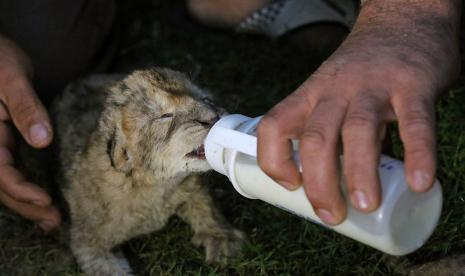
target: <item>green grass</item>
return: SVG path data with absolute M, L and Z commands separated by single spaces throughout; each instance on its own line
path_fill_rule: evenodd
M 412 254 L 399 258 L 389 256 L 259 201 L 245 199 L 236 193 L 226 178 L 212 172 L 205 176 L 217 204 L 231 223 L 246 233 L 249 239 L 242 256 L 225 266 L 207 265 L 204 261 L 204 252 L 189 243 L 192 233 L 189 227 L 177 218 L 171 219 L 165 228 L 150 235 L 137 238 L 127 243 L 124 249 L 136 271 L 142 275 L 387 275 L 402 275 L 410 266 L 465 252 L 465 160 L 465 89 L 458 88 L 443 96 L 438 105 L 438 176 L 443 185 L 445 198 L 442 218 L 436 231 L 424 247 Z M 284 41 L 276 42 L 207 29 L 188 19 L 181 2 L 155 1 L 151 4 L 133 6 L 120 20 L 124 26 L 123 31 L 126 42 L 122 44 L 129 51 L 121 55 L 115 68 L 133 68 L 152 64 L 174 68 L 187 72 L 196 77 L 199 83 L 215 92 L 222 104 L 230 111 L 255 116 L 263 113 L 294 89 L 318 66 L 322 58 L 312 51 L 302 53 Z M 0 208 L 0 275 L 78 275 L 78 270 L 61 238 L 54 235 L 45 236 L 32 224 Z M 394 150 L 397 157 L 402 157 L 402 152 L 397 134 L 393 133 Z M 140 19 L 138 23 L 128 24 L 136 17 Z M 155 31 L 156 37 L 148 38 Z

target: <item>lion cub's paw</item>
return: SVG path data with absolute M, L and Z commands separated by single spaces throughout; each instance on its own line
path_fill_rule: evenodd
M 238 256 L 245 241 L 246 241 L 246 237 L 244 233 L 240 231 L 233 228 L 228 229 L 222 229 L 221 231 L 209 232 L 202 232 L 196 233 L 192 239 L 193 244 L 196 246 L 204 246 L 206 253 L 206 261 L 209 263 L 222 263 L 224 264 L 234 257 Z

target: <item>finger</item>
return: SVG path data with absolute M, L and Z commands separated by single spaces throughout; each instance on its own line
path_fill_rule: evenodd
M 5 121 L 10 120 L 10 118 L 7 108 L 4 103 L 3 104 L 0 100 L 0 119 L 1 121 Z
M 318 102 L 311 114 L 306 124 L 300 139 L 300 155 L 303 171 L 303 183 L 306 194 L 320 219 L 326 223 L 334 225 L 343 221 L 346 216 L 346 204 L 342 196 L 340 188 L 339 163 L 339 156 L 337 148 L 339 137 L 339 130 L 346 111 L 347 102 L 342 99 L 331 99 Z
M 1 147 L 0 145 L 0 167 L 6 165 L 12 165 L 14 162 L 13 158 L 9 149 L 5 147 Z
M 20 215 L 24 217 L 37 223 L 43 230 L 48 231 L 58 228 L 61 222 L 61 216 L 57 208 L 51 205 L 43 207 L 38 206 L 22 202 L 17 201 L 10 197 L 6 194 L 0 191 L 0 200 L 6 206 Z
M 8 83 L 7 87 L 3 88 L 0 94 L 0 98 L 7 107 L 9 115 L 10 115 L 15 125 L 29 144 L 35 147 L 41 148 L 46 146 L 52 141 L 52 130 L 50 121 L 47 113 L 34 91 L 27 80 L 20 77 L 19 79 Z
M 287 189 L 296 189 L 301 184 L 301 176 L 293 158 L 293 153 L 291 139 L 297 139 L 300 135 L 302 126 L 306 115 L 311 107 L 308 104 L 299 93 L 293 93 L 277 105 L 264 116 L 260 122 L 257 130 L 258 142 L 257 149 L 259 165 L 264 172 Z
M 436 161 L 435 117 L 434 112 L 434 99 L 430 99 L 423 96 L 409 96 L 402 95 L 393 99 L 393 103 L 399 122 L 399 133 L 404 146 L 406 174 L 407 181 L 413 191 L 420 192 L 428 190 L 432 185 L 435 179 Z
M 22 174 L 14 167 L 8 164 L 4 164 L 6 165 L 0 166 L 0 190 L 11 198 L 16 201 L 33 204 L 39 206 L 47 206 L 51 204 L 51 199 L 49 195 L 43 190 L 39 187 L 31 183 L 27 182 Z
M 11 130 L 10 126 L 6 123 L 2 121 L 0 121 L 0 147 L 5 147 L 11 150 L 12 149 L 14 149 L 15 143 L 15 138 Z
M 349 106 L 344 122 L 342 130 L 344 150 L 344 171 L 346 179 L 348 195 L 353 206 L 361 211 L 368 212 L 375 210 L 379 206 L 381 199 L 381 194 L 378 171 L 379 158 L 380 154 L 381 144 L 385 131 L 385 124 L 381 122 L 381 116 L 390 104 L 388 95 L 380 92 L 375 95 L 369 92 L 365 92 L 354 96 Z

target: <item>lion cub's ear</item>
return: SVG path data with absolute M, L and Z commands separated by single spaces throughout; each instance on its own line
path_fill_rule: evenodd
M 110 159 L 112 165 L 117 171 L 125 173 L 130 173 L 133 167 L 133 162 L 132 157 L 128 150 L 127 151 L 127 146 L 126 139 L 122 130 L 118 127 L 116 127 L 110 138 L 107 143 L 107 153 Z

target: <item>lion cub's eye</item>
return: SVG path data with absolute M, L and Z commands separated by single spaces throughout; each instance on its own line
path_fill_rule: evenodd
M 173 113 L 167 113 L 162 115 L 158 118 L 160 119 L 169 118 L 173 117 Z

